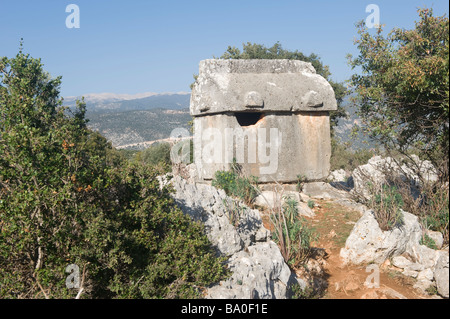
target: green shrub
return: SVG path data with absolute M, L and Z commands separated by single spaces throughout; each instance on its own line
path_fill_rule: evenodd
M 422 205 L 416 209 L 416 214 L 420 217 L 421 221 L 425 228 L 435 231 L 439 231 L 443 234 L 444 244 L 448 245 L 449 241 L 449 191 L 448 184 L 440 186 L 438 182 L 437 187 L 432 187 L 428 185 L 424 188 L 422 198 L 424 199 Z
M 243 174 L 239 165 L 234 162 L 231 166 L 231 170 L 227 171 L 216 171 L 214 177 L 212 181 L 212 186 L 224 189 L 227 195 L 239 198 L 244 201 L 247 205 L 251 205 L 256 197 L 258 196 L 259 192 L 257 185 L 258 181 L 257 177 L 253 176 L 248 177 Z
M 303 289 L 302 288 L 298 283 L 293 284 L 290 288 L 290 299 L 317 299 L 321 296 L 320 295 L 314 288 L 314 282 L 310 281 L 307 286 Z
M 398 190 L 396 186 L 383 185 L 382 187 L 377 190 L 372 187 L 372 198 L 369 202 L 369 207 L 374 210 L 376 220 L 378 221 L 379 225 L 382 230 L 389 230 L 402 224 L 403 224 L 403 219 L 402 208 L 404 204 L 402 196 Z
M 426 234 L 424 234 L 424 236 L 420 239 L 419 243 L 420 245 L 424 245 L 428 247 L 429 248 L 437 250 L 438 248 L 435 241 L 430 237 Z
M 366 149 L 352 150 L 348 145 L 339 143 L 334 137 L 331 144 L 332 148 L 330 163 L 331 171 L 341 169 L 348 171 L 352 171 L 359 166 L 367 163 L 369 159 L 378 153 L 377 151 L 370 149 Z
M 305 263 L 310 256 L 311 252 L 311 242 L 315 240 L 317 236 L 313 228 L 309 226 L 305 218 L 298 216 L 298 204 L 296 200 L 287 198 L 283 207 L 275 207 L 275 208 L 270 217 L 275 229 L 272 233 L 272 236 L 275 242 L 280 246 L 280 250 L 285 260 L 291 267 L 295 268 Z
M 168 143 L 159 143 L 150 147 L 140 152 L 135 155 L 135 161 L 142 162 L 146 164 L 155 165 L 162 164 L 171 165 L 171 160 L 170 155 L 171 145 Z
M 60 78 L 53 80 L 43 71 L 41 62 L 20 52 L 14 59 L 0 59 L 0 215 L 0 298 L 74 298 L 79 290 L 67 289 L 65 282 L 68 275 L 65 270 L 68 265 L 76 263 L 83 272 L 83 298 L 191 298 L 200 296 L 202 288 L 223 278 L 227 274 L 221 259 L 217 259 L 201 225 L 193 222 L 176 206 L 168 188 L 160 189 L 157 177 L 162 172 L 158 169 L 141 163 L 129 164 L 102 136 L 87 129 L 85 116 L 86 105 L 79 101 L 75 110 L 63 109 L 59 95 Z

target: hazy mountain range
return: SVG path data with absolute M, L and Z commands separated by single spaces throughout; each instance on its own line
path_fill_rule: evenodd
M 190 92 L 164 93 L 156 93 L 148 92 L 132 95 L 126 94 L 104 93 L 93 93 L 83 95 L 87 108 L 88 112 L 119 111 L 142 110 L 149 110 L 158 108 L 178 110 L 186 108 L 189 108 Z M 72 96 L 64 98 L 64 105 L 71 106 L 75 106 L 77 99 L 81 99 L 81 95 L 77 97 Z
M 92 129 L 99 132 L 109 140 L 114 147 L 140 149 L 146 146 L 145 142 L 162 139 L 169 137 L 173 129 L 181 127 L 189 129 L 188 122 L 192 120 L 189 112 L 190 92 L 162 93 L 156 93 L 149 92 L 134 95 L 109 93 L 89 94 L 83 94 L 87 109 L 88 126 Z M 70 107 L 75 106 L 77 99 L 81 99 L 81 97 L 65 97 L 63 104 Z

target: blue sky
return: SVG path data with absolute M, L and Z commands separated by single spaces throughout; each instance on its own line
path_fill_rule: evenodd
M 355 22 L 366 19 L 369 14 L 365 12 L 366 6 L 372 3 L 380 8 L 381 23 L 386 25 L 386 30 L 398 27 L 411 29 L 418 18 L 417 7 L 432 7 L 436 15 L 448 14 L 448 2 L 443 0 L 415 0 L 363 1 L 359 0 L 287 1 L 244 0 L 212 1 L 157 1 L 131 0 L 127 1 L 103 0 L 39 0 L 0 0 L 0 56 L 13 57 L 18 51 L 20 38 L 24 38 L 24 51 L 42 59 L 45 69 L 53 76 L 63 75 L 61 94 L 67 96 L 106 92 L 134 94 L 145 92 L 169 92 L 188 91 L 194 73 L 198 72 L 198 61 L 221 55 L 229 45 L 241 48 L 244 42 L 260 43 L 270 46 L 279 41 L 285 49 L 298 50 L 306 54 L 315 53 L 320 56 L 324 64 L 329 65 L 334 80 L 341 81 L 347 80 L 352 73 L 346 62 L 346 53 L 357 54 L 353 41 L 356 34 Z M 66 6 L 72 3 L 78 5 L 80 12 L 80 29 L 66 28 Z

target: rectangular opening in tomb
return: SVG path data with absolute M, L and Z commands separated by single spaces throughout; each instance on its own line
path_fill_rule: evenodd
M 234 117 L 235 116 L 237 121 L 241 127 L 245 127 L 254 125 L 258 123 L 264 116 L 265 115 L 261 112 L 238 112 L 234 113 Z

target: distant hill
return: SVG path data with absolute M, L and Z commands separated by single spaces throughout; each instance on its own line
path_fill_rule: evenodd
M 151 110 L 134 110 L 118 112 L 113 111 L 95 112 L 91 112 L 87 114 L 89 121 L 88 126 L 92 129 L 99 132 L 109 140 L 114 147 L 121 147 L 131 144 L 136 144 L 170 137 L 172 130 L 176 128 L 185 128 L 189 130 L 188 122 L 192 119 L 189 113 L 189 109 L 177 110 L 155 109 Z M 144 144 L 130 147 L 136 149 L 145 148 Z
M 189 129 L 188 123 L 191 119 L 189 112 L 190 93 L 185 92 L 171 93 L 156 93 L 149 92 L 134 95 L 109 93 L 89 94 L 84 94 L 87 110 L 86 116 L 89 120 L 88 126 L 92 129 L 99 132 L 109 140 L 114 147 L 122 147 L 130 144 L 134 144 L 161 139 L 169 137 L 173 129 L 178 128 L 184 128 Z M 77 99 L 81 99 L 81 97 L 65 97 L 63 104 L 70 107 L 74 107 Z M 141 148 L 146 146 L 133 146 L 133 148 Z
M 148 92 L 134 95 L 106 93 L 94 94 L 88 94 L 84 95 L 88 112 L 103 112 L 116 111 L 114 112 L 137 110 L 150 110 L 158 108 L 166 109 L 179 110 L 189 108 L 190 94 L 189 92 L 168 93 L 160 93 L 162 94 Z M 64 105 L 71 107 L 76 105 L 76 99 L 81 99 L 81 96 L 77 97 L 64 97 Z
M 335 135 L 340 142 L 345 143 L 349 145 L 351 149 L 355 150 L 362 149 L 368 149 L 375 148 L 377 145 L 366 136 L 359 132 L 356 136 L 352 135 L 352 130 L 354 126 L 358 126 L 361 122 L 360 118 L 357 113 L 357 108 L 350 101 L 350 96 L 345 97 L 343 102 L 343 106 L 349 118 L 345 119 L 339 118 L 338 125 L 335 129 Z

